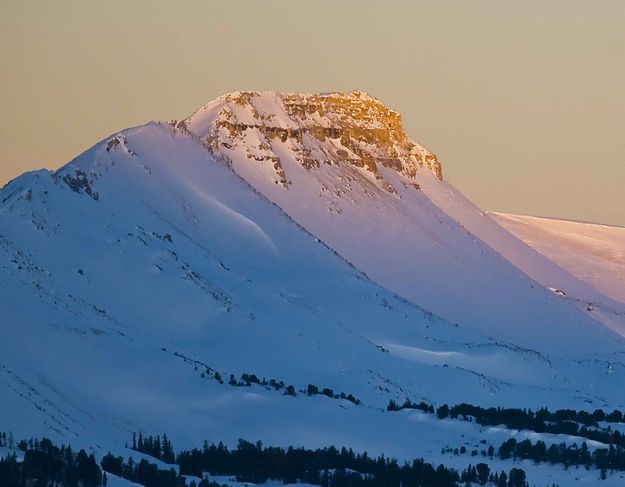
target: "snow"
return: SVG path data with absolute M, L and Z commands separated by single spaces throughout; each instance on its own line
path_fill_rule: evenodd
M 289 216 L 348 260 L 375 281 L 405 298 L 449 320 L 491 337 L 535 350 L 569 356 L 582 346 L 597 351 L 614 351 L 615 339 L 608 329 L 567 303 L 555 301 L 548 291 L 521 272 L 489 246 L 493 240 L 507 244 L 513 242 L 512 248 L 532 252 L 492 221 L 486 231 L 478 231 L 468 213 L 454 210 L 465 202 L 448 184 L 440 181 L 428 170 L 418 170 L 416 181 L 422 190 L 415 190 L 414 181 L 393 170 L 377 164 L 381 180 L 366 170 L 340 162 L 307 171 L 299 161 L 299 154 L 306 150 L 323 153 L 334 140 L 322 142 L 305 137 L 303 145 L 291 139 L 284 141 L 266 139 L 259 129 L 250 128 L 228 140 L 228 148 L 219 147 L 219 154 L 226 158 L 238 175 L 266 197 L 281 207 Z M 278 157 L 290 183 L 286 189 L 275 183 L 275 169 L 271 163 L 258 162 L 248 157 L 248 148 L 258 145 L 258 140 L 264 140 L 271 154 Z M 205 120 L 216 121 L 217 116 L 210 108 L 197 113 L 188 120 L 188 130 L 202 138 L 209 138 L 212 132 Z M 268 93 L 254 93 L 248 111 L 281 107 L 280 97 L 293 96 Z M 261 119 L 281 120 L 287 115 L 281 108 L 276 111 L 258 112 Z M 551 273 L 568 275 L 552 263 Z M 316 122 L 307 119 L 301 122 L 305 127 Z M 397 194 L 389 193 L 385 188 L 391 185 Z M 353 120 L 357 127 L 367 122 Z
M 309 171 L 293 156 L 297 143 L 271 140 L 271 154 L 278 155 L 291 185 L 276 185 L 272 162 L 247 159 L 243 141 L 220 154 L 208 149 L 199 131 L 214 124 L 224 103 L 222 98 L 198 111 L 188 131 L 155 122 L 113 135 L 82 154 L 56 173 L 40 171 L 23 175 L 0 190 L 0 397 L 1 429 L 12 431 L 16 439 L 45 436 L 76 446 L 128 456 L 125 446 L 133 432 L 168 435 L 177 449 L 199 447 L 204 439 L 234 446 L 240 437 L 269 445 L 319 447 L 334 445 L 409 460 L 418 457 L 462 469 L 478 458 L 440 453 L 442 448 L 491 441 L 495 447 L 507 438 L 533 434 L 452 421 L 413 411 L 385 412 L 389 399 L 516 407 L 625 408 L 623 341 L 590 316 L 524 274 L 467 225 L 476 220 L 451 211 L 462 204 L 460 196 L 422 167 L 415 181 L 389 168 L 379 166 L 380 180 L 364 169 L 344 164 L 323 164 Z M 311 384 L 356 396 L 363 404 L 300 393 L 294 398 L 259 386 L 231 387 L 228 378 L 245 372 L 284 381 L 299 390 Z M 580 485 L 594 485 L 598 472 L 522 463 L 531 479 L 568 485 L 572 475 L 580 477 Z M 512 242 L 538 262 L 548 262 L 487 218 L 490 234 Z M 258 111 L 282 106 L 272 93 L 254 102 Z M 581 293 L 591 291 L 553 263 L 554 271 Z M 208 366 L 222 375 L 225 384 L 201 375 Z M 510 470 L 512 461 L 488 460 L 492 468 Z M 78 193 L 65 182 L 82 174 L 80 185 Z M 250 128 L 244 134 L 257 145 L 263 138 Z M 543 436 L 546 441 L 582 441 L 578 438 Z M 616 473 L 603 485 L 618 485 L 622 480 Z M 254 118 L 237 104 L 237 116 Z M 321 144 L 313 148 L 319 155 L 330 149 Z M 109 478 L 110 485 L 127 485 L 122 480 Z M 122 142 L 107 151 L 112 139 Z M 444 194 L 454 204 L 442 205 Z
M 625 306 L 617 297 L 625 291 L 622 282 L 616 282 L 609 269 L 593 282 L 585 278 L 566 262 L 571 260 L 559 250 L 566 247 L 556 244 L 557 240 L 545 235 L 544 240 L 553 247 L 550 253 L 541 252 L 506 223 L 507 219 L 502 215 L 494 213 L 486 214 L 463 196 L 458 190 L 445 181 L 439 181 L 425 173 L 421 177 L 421 189 L 435 204 L 470 232 L 485 243 L 528 276 L 549 289 L 557 289 L 565 293 L 567 302 L 621 336 L 625 336 Z M 592 303 L 594 312 L 588 311 L 588 303 Z M 596 286 L 599 281 L 604 284 Z
M 129 487 L 142 485 L 130 481 L 107 472 L 107 485 L 110 487 Z
M 491 213 L 492 217 L 501 225 L 538 252 L 556 263 L 581 280 L 591 285 L 607 296 L 625 305 L 625 228 L 588 223 L 499 213 Z
M 271 487 L 277 486 L 294 487 L 294 486 L 301 487 L 320 487 L 314 484 L 302 483 L 290 484 L 285 484 L 280 481 L 270 481 L 260 484 L 256 484 L 249 482 L 241 482 L 237 481 L 234 477 L 228 476 L 210 475 L 206 474 L 204 477 L 210 481 L 216 482 L 221 485 L 226 485 L 229 487 L 252 487 L 256 486 Z

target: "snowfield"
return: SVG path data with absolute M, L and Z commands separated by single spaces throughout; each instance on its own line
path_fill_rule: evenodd
M 491 213 L 492 217 L 501 225 L 528 245 L 572 274 L 595 287 L 598 291 L 625 305 L 625 228 L 587 223 L 499 213 Z

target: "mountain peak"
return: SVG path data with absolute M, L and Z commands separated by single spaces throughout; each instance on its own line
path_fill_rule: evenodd
M 376 98 L 363 91 L 339 92 L 312 94 L 244 91 L 225 94 L 212 101 L 178 124 L 203 139 L 214 153 L 229 161 L 243 157 L 253 162 L 272 165 L 276 183 L 288 189 L 289 179 L 283 167 L 282 160 L 287 157 L 296 161 L 309 172 L 323 165 L 346 164 L 361 169 L 376 179 L 382 180 L 381 167 L 393 169 L 410 179 L 415 179 L 418 169 L 426 167 L 442 180 L 442 170 L 436 156 L 409 138 L 404 131 L 399 113 L 387 107 Z

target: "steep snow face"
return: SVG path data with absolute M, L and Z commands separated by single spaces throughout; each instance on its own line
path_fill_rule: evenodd
M 420 180 L 421 190 L 435 205 L 519 269 L 551 291 L 562 300 L 574 306 L 584 313 L 621 335 L 625 337 L 625 304 L 617 297 L 623 295 L 623 283 L 613 277 L 619 273 L 618 268 L 608 263 L 592 263 L 605 271 L 591 270 L 590 263 L 582 264 L 576 256 L 581 251 L 579 243 L 564 242 L 565 238 L 562 234 L 543 234 L 540 239 L 545 243 L 540 248 L 550 247 L 551 251 L 540 250 L 534 239 L 524 238 L 521 229 L 505 217 L 484 212 L 461 194 L 458 190 L 445 181 L 439 181 L 422 172 Z M 595 228 L 592 233 L 601 233 L 592 244 L 585 238 L 585 255 L 594 254 L 598 251 L 618 260 L 618 249 L 623 247 L 618 242 L 618 229 L 600 231 Z M 590 277 L 592 273 L 597 273 L 595 278 Z M 600 245 L 597 239 L 603 240 Z
M 205 106 L 180 125 L 203 140 L 214 155 L 225 161 L 244 179 L 310 232 L 321 239 L 373 279 L 404 297 L 450 320 L 499 339 L 544 352 L 566 354 L 587 345 L 586 337 L 605 334 L 604 327 L 529 278 L 482 241 L 494 232 L 494 240 L 503 235 L 526 253 L 534 253 L 487 217 L 491 225 L 483 235 L 466 226 L 461 214 L 456 214 L 451 210 L 463 204 L 460 195 L 452 197 L 454 204 L 445 206 L 443 202 L 451 187 L 442 181 L 442 172 L 435 156 L 408 138 L 401 127 L 400 116 L 364 93 L 316 95 L 244 92 L 224 96 Z M 552 263 L 553 270 L 575 280 Z
M 583 281 L 588 283 L 607 296 L 625 305 L 625 228 L 537 217 L 496 213 L 491 213 L 492 217 L 501 225 L 538 252 L 556 263 Z

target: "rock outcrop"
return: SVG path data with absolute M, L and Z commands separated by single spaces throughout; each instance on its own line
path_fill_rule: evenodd
M 399 113 L 388 108 L 377 99 L 363 92 L 316 94 L 296 94 L 246 91 L 226 94 L 203 107 L 187 119 L 176 124 L 180 129 L 189 127 L 204 140 L 211 151 L 229 161 L 233 153 L 245 152 L 246 157 L 253 161 L 272 164 L 276 183 L 288 189 L 290 182 L 280 159 L 287 154 L 308 171 L 314 171 L 324 164 L 347 164 L 366 170 L 376 179 L 381 180 L 380 166 L 392 169 L 414 180 L 419 168 L 427 168 L 442 180 L 441 166 L 436 156 L 409 138 L 404 131 Z M 392 185 L 385 186 L 392 191 Z

